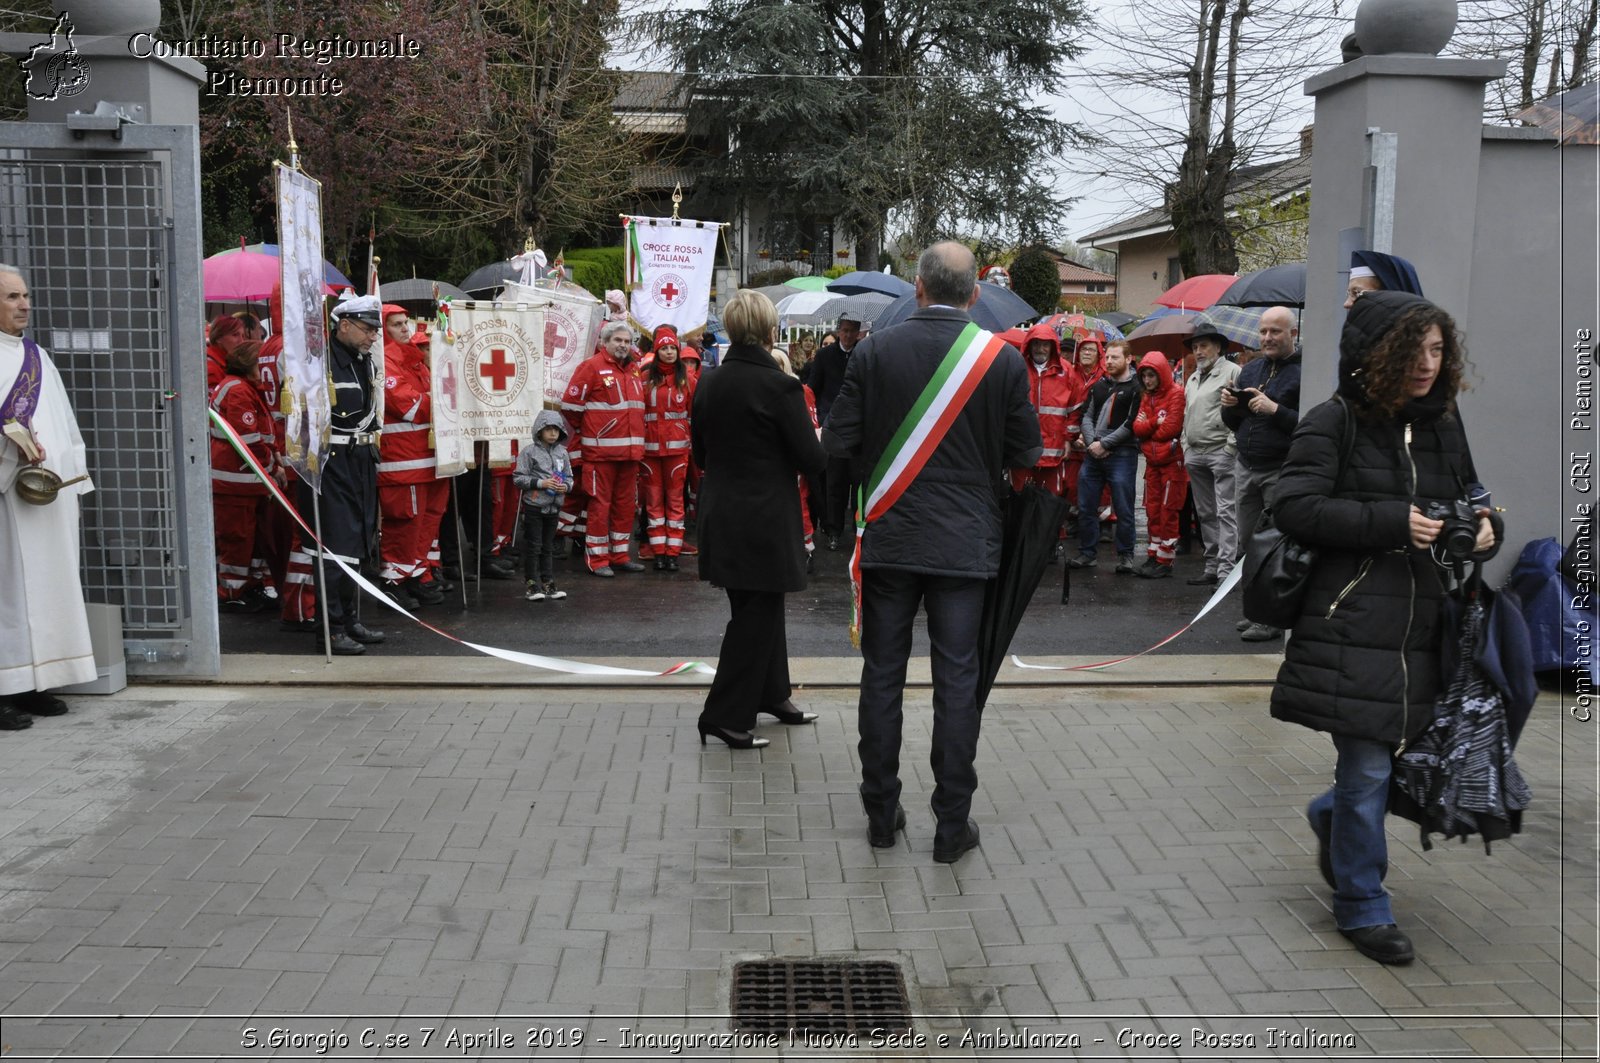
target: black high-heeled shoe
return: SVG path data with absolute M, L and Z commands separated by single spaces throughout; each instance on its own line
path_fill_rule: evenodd
M 799 710 L 789 699 L 779 704 L 759 710 L 761 712 L 776 717 L 779 722 L 786 725 L 799 725 L 810 724 L 818 719 L 818 713 Z
M 768 739 L 758 737 L 749 732 L 726 729 L 702 721 L 697 724 L 702 746 L 706 745 L 707 736 L 716 737 L 734 749 L 748 749 L 765 747 L 770 744 Z

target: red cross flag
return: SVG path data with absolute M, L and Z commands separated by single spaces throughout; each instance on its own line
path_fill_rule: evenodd
M 534 418 L 543 407 L 546 375 L 544 353 L 547 319 L 543 308 L 504 299 L 497 302 L 454 302 L 450 303 L 451 331 L 433 329 L 431 342 L 432 372 L 432 404 L 438 476 L 450 476 L 465 470 L 473 461 L 473 442 L 488 440 L 490 461 L 510 460 L 510 441 L 532 439 Z
M 521 301 L 544 310 L 546 317 L 544 336 L 545 382 L 545 401 L 550 404 L 559 404 L 576 367 L 595 353 L 599 328 L 605 314 L 601 302 L 582 288 L 569 282 L 546 282 L 543 286 L 534 287 L 511 282 L 505 286 L 501 301 Z
M 630 315 L 648 335 L 661 325 L 672 325 L 681 335 L 704 326 L 708 320 L 709 301 L 721 223 L 681 219 L 632 217 L 624 219 L 625 269 L 630 295 Z

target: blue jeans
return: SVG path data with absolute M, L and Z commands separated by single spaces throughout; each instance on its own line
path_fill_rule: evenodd
M 1394 922 L 1389 896 L 1382 884 L 1388 868 L 1385 824 L 1392 766 L 1392 746 L 1383 742 L 1336 734 L 1332 736 L 1337 752 L 1334 787 L 1311 801 L 1307 812 L 1310 825 L 1329 850 L 1336 884 L 1333 909 L 1338 927 L 1348 930 Z
M 1091 557 L 1096 553 L 1100 532 L 1097 516 L 1103 487 L 1109 483 L 1113 510 L 1116 516 L 1115 547 L 1119 555 L 1132 556 L 1136 541 L 1134 507 L 1135 482 L 1139 452 L 1133 446 L 1114 449 L 1104 460 L 1085 455 L 1078 480 L 1080 552 Z

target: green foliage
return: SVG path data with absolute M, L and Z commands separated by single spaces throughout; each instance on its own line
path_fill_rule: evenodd
M 1309 229 L 1309 194 L 1300 194 L 1276 204 L 1266 197 L 1258 197 L 1240 205 L 1230 220 L 1234 233 L 1240 272 L 1251 272 L 1277 265 L 1306 260 Z
M 850 272 L 853 272 L 853 267 L 846 265 L 834 265 L 823 271 L 823 276 L 830 280 L 836 279 Z
M 1012 290 L 1035 310 L 1041 317 L 1056 312 L 1060 299 L 1060 275 L 1055 262 L 1041 246 L 1031 246 L 1020 252 L 1010 266 Z
M 575 282 L 599 298 L 603 298 L 605 291 L 609 289 L 622 289 L 624 285 L 624 253 L 621 247 L 607 247 L 570 250 L 563 252 L 563 260 Z
M 690 124 L 737 144 L 704 184 L 790 212 L 837 215 L 867 266 L 877 261 L 877 239 L 891 219 L 915 247 L 971 226 L 1036 240 L 1058 227 L 1067 202 L 1055 189 L 1054 159 L 1079 138 L 1077 129 L 1027 102 L 1037 94 L 1057 90 L 1079 50 L 1074 35 L 1088 21 L 1084 0 L 835 0 L 824 3 L 774 3 L 769 0 L 710 0 L 698 11 L 675 5 L 646 20 L 641 29 L 659 41 L 688 76 L 693 102 Z

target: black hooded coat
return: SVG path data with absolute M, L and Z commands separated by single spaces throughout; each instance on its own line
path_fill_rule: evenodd
M 1381 291 L 1364 294 L 1349 312 L 1340 345 L 1339 391 L 1356 419 L 1353 447 L 1342 476 L 1339 467 L 1344 408 L 1331 399 L 1301 416 L 1271 502 L 1278 528 L 1317 550 L 1317 561 L 1271 697 L 1272 716 L 1314 729 L 1397 744 L 1416 736 L 1430 720 L 1441 681 L 1439 645 L 1445 626 L 1441 613 L 1446 574 L 1429 551 L 1411 546 L 1409 526 L 1411 505 L 1461 498 L 1477 480 L 1466 437 L 1442 376 L 1428 396 L 1412 401 L 1395 417 L 1376 411 L 1365 399 L 1360 370 L 1376 344 L 1407 311 L 1426 302 L 1408 293 Z

